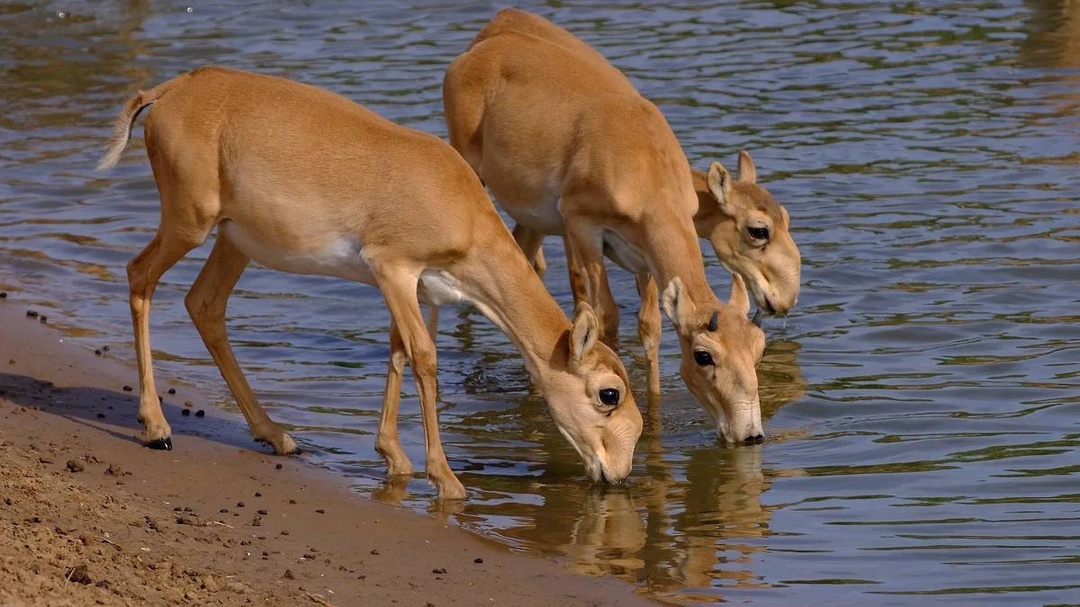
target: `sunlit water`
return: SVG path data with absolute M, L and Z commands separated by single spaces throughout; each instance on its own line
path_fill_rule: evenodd
M 1080 603 L 1080 176 L 1080 8 L 1065 1 L 729 2 L 523 4 L 570 28 L 610 57 L 664 111 L 697 167 L 717 158 L 732 167 L 740 147 L 753 152 L 762 180 L 789 209 L 805 262 L 799 307 L 787 318 L 765 321 L 770 345 L 760 370 L 769 441 L 757 448 L 719 447 L 677 376 L 677 346 L 669 326 L 663 344 L 664 399 L 651 405 L 630 486 L 604 492 L 588 485 L 574 453 L 555 430 L 509 341 L 474 310 L 447 312 L 440 325 L 441 415 L 447 454 L 471 495 L 452 520 L 526 551 L 567 556 L 575 570 L 623 578 L 649 594 L 680 603 L 891 605 Z M 132 361 L 124 264 L 152 238 L 158 202 L 137 129 L 135 141 L 113 173 L 92 171 L 122 100 L 188 69 L 213 63 L 289 76 L 340 92 L 401 123 L 445 136 L 439 94 L 442 72 L 497 6 L 432 2 L 253 2 L 235 4 L 147 2 L 0 3 L 0 287 L 44 309 L 87 345 L 112 344 L 112 355 Z M 339 281 L 285 275 L 251 267 L 231 300 L 229 324 L 237 354 L 262 401 L 321 462 L 354 479 L 359 491 L 427 512 L 434 492 L 420 476 L 405 487 L 387 486 L 373 443 L 386 363 L 388 319 L 376 290 Z M 180 301 L 208 251 L 204 246 L 167 274 L 155 301 L 152 332 L 159 372 L 184 378 L 233 406 Z M 627 359 L 643 407 L 644 372 L 633 344 L 634 290 L 628 275 L 613 273 L 623 308 Z M 402 418 L 403 439 L 414 462 L 424 461 L 418 411 L 411 399 Z M 570 302 L 559 247 L 551 242 L 548 285 L 566 309 Z M 711 258 L 707 271 L 721 294 L 730 283 Z

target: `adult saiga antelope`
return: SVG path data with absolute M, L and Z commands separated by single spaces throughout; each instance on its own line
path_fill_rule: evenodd
M 152 242 L 127 265 L 140 383 L 139 415 L 149 447 L 171 449 L 170 428 L 162 413 L 153 378 L 148 322 L 152 294 L 161 275 L 218 227 L 217 239 L 206 263 L 185 299 L 186 307 L 255 436 L 281 454 L 298 451 L 292 438 L 271 420 L 258 403 L 236 362 L 225 332 L 226 300 L 250 260 L 281 271 L 335 276 L 379 287 L 390 311 L 390 363 L 376 445 L 393 476 L 414 471 L 398 440 L 397 419 L 403 363 L 407 358 L 417 382 L 426 442 L 426 471 L 442 499 L 464 498 L 466 491 L 449 466 L 440 441 L 436 407 L 436 351 L 420 313 L 420 299 L 436 305 L 469 301 L 507 334 L 521 352 L 533 381 L 541 388 L 558 428 L 578 451 L 592 480 L 618 482 L 628 475 L 642 424 L 621 360 L 599 340 L 598 322 L 589 305 L 580 305 L 571 323 L 529 266 L 472 170 L 450 146 L 436 137 L 399 126 L 334 93 L 285 79 L 217 68 L 206 68 L 176 77 L 127 101 L 116 123 L 115 134 L 99 168 L 113 167 L 126 145 L 134 119 L 146 106 L 155 105 L 144 126 L 146 147 L 161 199 L 161 222 Z
M 693 219 L 699 205 L 687 159 L 661 112 L 634 89 L 623 75 L 587 45 L 535 15 L 512 9 L 499 12 L 449 67 L 443 83 L 444 104 L 451 144 L 463 155 L 518 226 L 519 243 L 529 259 L 536 255 L 543 234 L 563 234 L 575 300 L 591 303 L 599 318 L 603 341 L 617 344 L 618 310 L 609 290 L 602 257 L 606 253 L 622 267 L 634 272 L 644 302 L 638 322 L 650 363 L 650 391 L 659 392 L 658 348 L 660 325 L 657 282 L 663 290 L 663 307 L 679 335 L 682 354 L 681 375 L 692 392 L 713 418 L 718 435 L 730 442 L 763 441 L 755 366 L 764 351 L 764 333 L 746 318 L 750 303 L 742 278 L 735 273 L 729 304 L 720 303 L 707 283 Z M 719 169 L 709 174 L 709 185 L 719 193 L 729 192 L 731 177 Z M 561 32 L 559 41 L 548 40 L 552 31 Z
M 790 220 L 787 210 L 763 187 L 757 184 L 757 169 L 749 153 L 741 150 L 738 155 L 738 180 L 734 179 L 720 162 L 712 162 L 707 172 L 690 168 L 699 204 L 694 216 L 694 225 L 699 237 L 709 241 L 716 255 L 725 267 L 743 278 L 759 309 L 768 314 L 785 314 L 796 304 L 800 286 L 801 257 L 790 231 Z M 568 31 L 544 18 L 524 11 L 509 9 L 496 15 L 476 39 L 511 32 L 539 38 L 564 47 L 579 57 L 598 63 L 613 79 L 609 84 L 622 86 L 628 91 L 637 91 L 625 76 L 597 51 Z M 537 247 L 534 263 L 542 276 L 546 267 L 539 244 L 544 234 L 533 233 L 523 223 L 513 228 L 517 241 Z M 642 336 L 643 343 L 658 343 L 658 337 Z M 658 392 L 659 385 L 650 378 L 650 392 Z M 656 307 L 654 301 L 643 301 L 643 306 Z M 656 360 L 654 352 L 646 352 L 648 360 Z

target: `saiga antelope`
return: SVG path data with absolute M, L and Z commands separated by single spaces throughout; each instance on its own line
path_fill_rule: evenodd
M 764 333 L 747 319 L 750 304 L 742 277 L 734 273 L 729 304 L 720 303 L 707 283 L 693 219 L 699 204 L 687 159 L 661 112 L 632 87 L 625 76 L 584 43 L 538 16 L 511 8 L 497 14 L 448 68 L 443 85 L 444 106 L 451 144 L 461 153 L 519 227 L 517 237 L 528 258 L 535 256 L 543 234 L 563 235 L 575 301 L 591 302 L 599 318 L 603 341 L 616 345 L 619 314 L 608 285 L 602 257 L 605 253 L 623 267 L 635 273 L 643 304 L 638 321 L 650 365 L 650 392 L 659 392 L 658 350 L 660 326 L 657 283 L 663 291 L 663 307 L 679 335 L 682 356 L 681 377 L 712 418 L 718 435 L 728 442 L 759 442 L 763 440 L 755 365 L 764 352 Z M 727 194 L 731 176 L 720 170 L 709 173 L 709 188 Z
M 217 68 L 204 68 L 177 77 L 128 100 L 116 121 L 115 134 L 98 168 L 109 168 L 119 160 L 137 114 L 154 104 L 144 126 L 146 148 L 161 199 L 161 222 L 152 242 L 127 265 L 140 383 L 139 415 L 149 447 L 171 449 L 171 430 L 162 413 L 153 378 L 148 319 L 153 292 L 161 275 L 218 227 L 217 239 L 206 263 L 185 299 L 186 308 L 255 436 L 281 454 L 296 452 L 295 441 L 271 420 L 258 403 L 236 361 L 225 332 L 226 301 L 249 260 L 286 272 L 335 276 L 379 287 L 390 312 L 390 361 L 376 445 L 392 475 L 412 474 L 413 468 L 398 440 L 397 417 L 404 360 L 408 360 L 417 383 L 426 441 L 426 471 L 442 499 L 464 498 L 466 491 L 449 466 L 440 441 L 436 407 L 436 352 L 421 315 L 420 300 L 435 304 L 470 302 L 507 334 L 521 352 L 533 381 L 541 389 L 557 426 L 581 456 L 591 480 L 617 482 L 627 476 L 643 423 L 620 359 L 600 342 L 597 319 L 588 305 L 579 305 L 572 324 L 529 266 L 472 170 L 450 146 L 436 137 L 397 125 L 334 93 L 285 79 Z
M 757 184 L 757 169 L 749 153 L 741 150 L 738 155 L 738 180 L 734 179 L 721 163 L 714 161 L 706 172 L 690 168 L 699 204 L 694 216 L 694 224 L 699 237 L 708 240 L 724 267 L 742 277 L 760 310 L 770 314 L 785 314 L 796 304 L 800 287 L 801 257 L 790 231 L 790 220 L 787 210 L 763 187 Z M 601 54 L 568 31 L 543 18 L 523 11 L 510 9 L 496 15 L 477 38 L 511 32 L 534 37 L 562 46 L 582 58 L 599 63 L 613 79 L 611 84 L 624 86 L 627 91 L 636 91 L 631 82 Z M 539 242 L 543 235 L 532 233 L 523 223 L 514 227 L 514 233 L 519 242 L 534 243 L 537 248 L 533 261 L 543 277 L 545 264 Z M 643 343 L 658 343 L 658 337 L 642 336 Z M 657 393 L 660 386 L 650 378 L 650 392 Z M 643 306 L 656 306 L 656 301 L 643 301 Z M 650 361 L 656 360 L 655 354 L 646 352 Z

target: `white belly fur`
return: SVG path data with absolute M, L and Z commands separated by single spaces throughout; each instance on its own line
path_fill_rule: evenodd
M 537 204 L 529 207 L 519 208 L 512 205 L 499 204 L 515 222 L 524 226 L 535 232 L 547 235 L 562 234 L 564 230 L 564 221 L 560 207 L 560 199 L 557 194 L 543 200 Z
M 362 246 L 359 239 L 344 237 L 332 241 L 320 249 L 308 251 L 295 251 L 278 247 L 266 242 L 245 230 L 243 226 L 230 220 L 220 222 L 219 229 L 246 255 L 261 265 L 284 272 L 300 274 L 313 274 L 339 277 L 372 285 L 376 284 L 373 276 L 362 254 Z
M 641 252 L 631 245 L 616 232 L 605 228 L 602 232 L 602 238 L 604 246 L 604 254 L 622 268 L 634 273 L 639 273 L 648 269 L 647 263 Z
M 326 275 L 378 286 L 363 253 L 362 243 L 356 238 L 342 237 L 316 250 L 299 252 L 277 247 L 262 240 L 249 233 L 238 223 L 226 219 L 218 227 L 241 251 L 255 262 L 272 269 L 288 273 Z M 421 273 L 418 289 L 418 295 L 421 301 L 435 305 L 449 305 L 469 301 L 459 286 L 456 279 L 444 270 L 428 269 Z
M 456 279 L 444 270 L 428 269 L 421 274 L 418 293 L 420 300 L 426 303 L 438 306 L 457 304 L 470 301 L 460 288 Z

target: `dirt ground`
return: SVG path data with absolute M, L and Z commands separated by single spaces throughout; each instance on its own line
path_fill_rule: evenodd
M 137 385 L 136 370 L 108 352 L 96 354 L 84 344 L 76 345 L 38 318 L 26 316 L 27 307 L 10 297 L 0 299 L 0 605 L 16 607 L 110 605 L 336 605 L 480 606 L 656 605 L 617 581 L 576 575 L 552 560 L 514 553 L 449 524 L 349 493 L 345 481 L 296 457 L 273 457 L 244 435 L 232 415 L 209 407 L 188 388 L 159 381 L 176 448 L 170 452 L 146 450 L 137 439 L 136 396 L 124 386 Z

